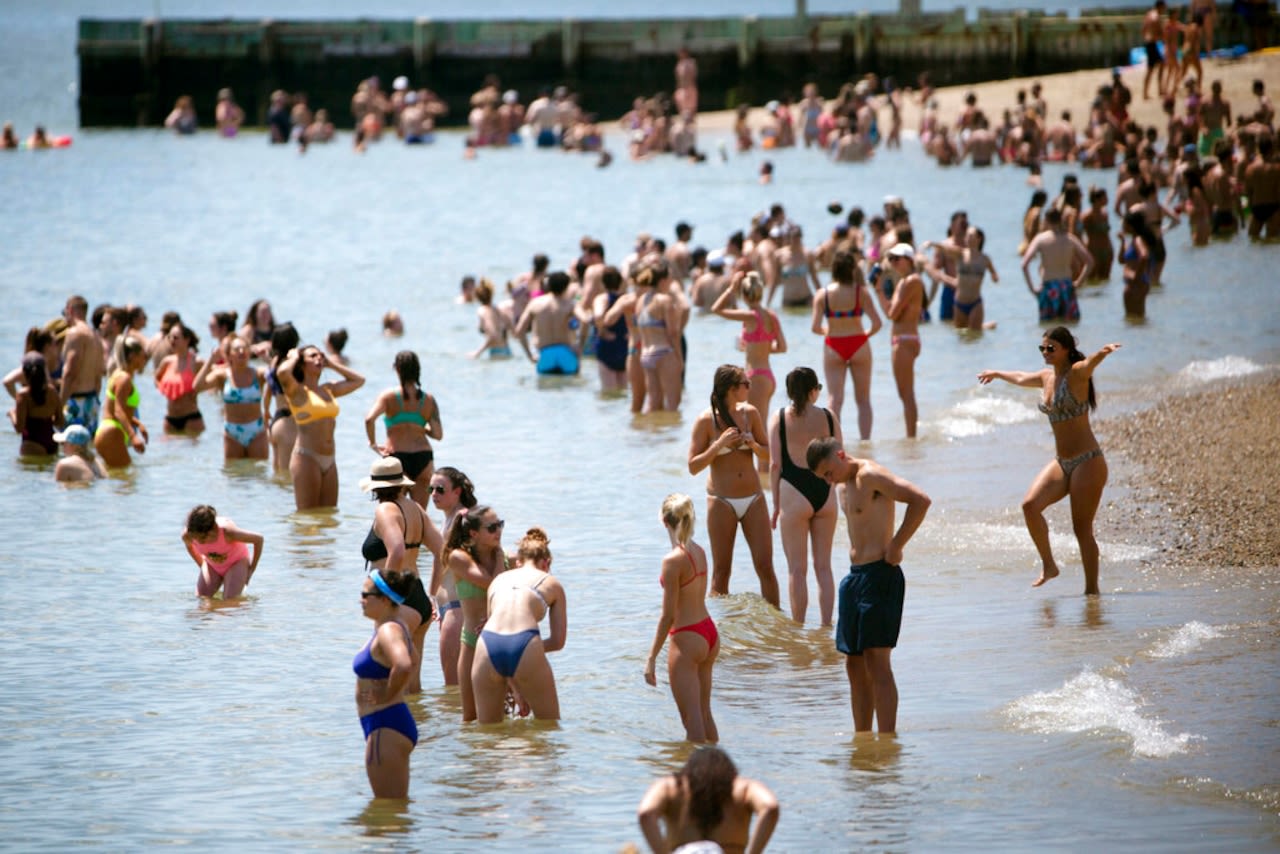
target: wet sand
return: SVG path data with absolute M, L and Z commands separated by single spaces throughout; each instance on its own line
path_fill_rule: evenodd
M 1150 409 L 1126 417 L 1101 421 L 1097 426 L 1101 444 L 1112 460 L 1110 494 L 1103 502 L 1110 505 L 1118 488 L 1128 489 L 1136 507 L 1110 507 L 1100 515 L 1100 525 L 1158 548 L 1158 562 L 1179 566 L 1264 568 L 1280 566 L 1280 502 L 1275 494 L 1280 475 L 1280 375 L 1270 372 L 1259 377 L 1226 381 L 1215 390 L 1171 398 Z

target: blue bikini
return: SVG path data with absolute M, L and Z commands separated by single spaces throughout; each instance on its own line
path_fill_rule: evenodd
M 482 631 L 480 637 L 484 642 L 489 659 L 496 672 L 505 678 L 514 677 L 523 653 L 533 638 L 541 636 L 536 626 L 513 634 L 503 634 L 486 630 Z M 549 606 L 544 597 L 537 588 L 545 580 L 545 576 L 536 585 L 527 588 L 513 587 L 512 590 L 526 589 L 534 595 L 542 602 L 545 613 Z
M 403 735 L 416 745 L 418 738 L 418 729 L 408 705 L 402 702 L 379 710 L 359 718 L 367 740 L 378 729 L 389 728 Z M 390 669 L 378 662 L 371 654 L 372 636 L 369 642 L 358 652 L 353 661 L 353 670 L 356 676 L 363 679 L 387 679 L 391 673 Z M 412 641 L 408 630 L 401 624 L 406 634 L 406 638 L 412 654 Z

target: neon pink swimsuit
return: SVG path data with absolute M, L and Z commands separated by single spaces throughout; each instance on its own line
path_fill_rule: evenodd
M 238 562 L 249 558 L 249 551 L 247 545 L 241 542 L 234 542 L 230 543 L 226 540 L 224 527 L 230 520 L 218 518 L 217 523 L 218 538 L 210 543 L 191 542 L 192 549 L 203 558 L 209 569 L 219 575 L 223 575 Z
M 748 343 L 762 343 L 771 342 L 777 338 L 776 334 L 768 329 L 761 311 L 753 310 L 756 322 L 756 328 L 750 332 L 743 331 L 740 336 L 742 341 Z

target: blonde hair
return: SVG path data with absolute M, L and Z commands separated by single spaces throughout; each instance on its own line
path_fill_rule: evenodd
M 760 301 L 763 295 L 763 290 L 764 286 L 761 276 L 756 271 L 752 271 L 745 274 L 741 286 L 743 295 L 748 303 L 756 303 Z
M 672 493 L 665 498 L 662 505 L 662 518 L 665 525 L 674 531 L 678 543 L 682 545 L 687 544 L 692 536 L 695 520 L 695 514 L 693 502 L 688 495 L 677 493 Z
M 545 531 L 538 527 L 531 527 L 517 544 L 517 554 L 521 561 L 534 564 L 544 561 L 550 561 L 552 557 L 549 547 L 549 540 Z

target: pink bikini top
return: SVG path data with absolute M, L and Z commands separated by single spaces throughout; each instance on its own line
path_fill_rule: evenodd
M 758 309 L 753 311 L 756 321 L 756 329 L 751 332 L 743 331 L 740 337 L 743 342 L 748 343 L 761 343 L 772 342 L 777 338 L 776 333 L 769 331 L 762 314 Z

